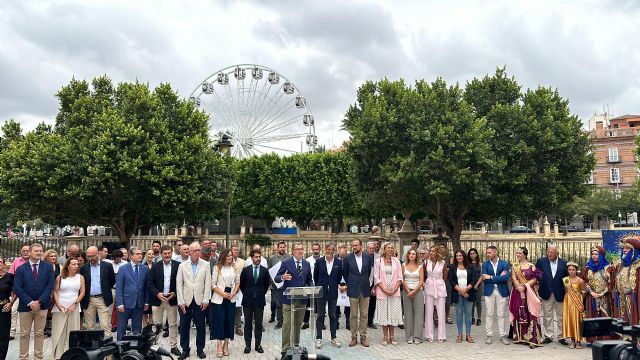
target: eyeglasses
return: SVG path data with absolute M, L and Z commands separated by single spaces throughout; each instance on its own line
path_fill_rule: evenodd
M 199 249 L 192 249 L 189 251 L 194 252 L 201 252 L 201 250 Z

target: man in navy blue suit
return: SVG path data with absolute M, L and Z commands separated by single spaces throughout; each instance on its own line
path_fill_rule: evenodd
M 505 313 L 507 309 L 509 296 L 508 281 L 511 275 L 511 271 L 509 265 L 506 261 L 499 258 L 496 246 L 489 246 L 487 249 L 487 259 L 482 266 L 482 276 L 484 284 L 484 288 L 483 293 L 486 306 L 485 323 L 487 335 L 486 344 L 492 344 L 493 324 L 494 311 L 497 311 L 500 336 L 500 340 L 505 346 L 510 344 L 507 338 L 507 329 L 505 325 Z
M 131 261 L 120 268 L 116 277 L 116 304 L 118 312 L 118 317 L 117 340 L 122 340 L 126 330 L 128 320 L 131 320 L 131 328 L 134 333 L 140 333 L 142 328 L 142 319 L 144 311 L 149 307 L 149 292 L 147 288 L 147 277 L 149 270 L 147 266 L 141 264 L 142 258 L 142 250 L 136 246 L 132 246 L 129 251 Z
M 370 277 L 373 259 L 362 249 L 362 242 L 359 238 L 352 241 L 352 253 L 347 256 L 343 262 L 343 276 L 345 280 L 347 288 L 347 293 L 350 303 L 350 315 L 351 337 L 350 347 L 357 345 L 357 337 L 359 332 L 361 345 L 365 347 L 369 346 L 367 338 L 367 333 L 368 311 L 372 285 Z
M 562 279 L 568 275 L 567 268 L 567 262 L 559 257 L 558 247 L 554 244 L 550 244 L 547 249 L 547 257 L 540 258 L 536 263 L 536 268 L 543 272 L 539 287 L 539 294 L 542 300 L 545 343 L 550 343 L 555 334 L 554 329 L 554 312 L 557 319 L 558 331 L 557 335 L 561 344 L 566 345 L 566 341 L 562 337 L 562 326 L 563 316 L 562 311 L 565 292 L 564 284 Z
M 265 297 L 266 293 L 269 288 L 271 281 L 267 268 L 261 265 L 262 255 L 260 248 L 254 248 L 251 252 L 250 263 L 243 268 L 240 277 L 240 289 L 243 295 L 242 302 L 242 306 L 244 314 L 244 332 L 245 346 L 244 353 L 247 354 L 251 352 L 252 323 L 255 330 L 255 350 L 259 353 L 263 353 L 264 351 L 261 345 L 263 326 L 263 314 L 266 303 Z
M 55 273 L 52 265 L 44 261 L 40 261 L 43 253 L 43 244 L 35 243 L 30 246 L 30 255 L 29 260 L 17 268 L 14 281 L 14 290 L 19 300 L 18 310 L 20 319 L 20 352 L 19 356 L 20 360 L 29 360 L 29 351 L 30 335 L 33 325 L 34 337 L 34 359 L 39 360 L 43 359 L 44 329 L 48 310 L 51 306 L 51 296 L 55 280 Z
M 283 261 L 274 281 L 277 283 L 285 282 L 281 289 L 283 293 L 290 287 L 296 287 L 313 286 L 312 274 L 310 264 L 303 258 L 304 250 L 302 243 L 296 242 L 293 247 L 293 257 Z M 301 328 L 304 316 L 304 311 L 308 301 L 304 300 L 291 300 L 286 295 L 281 298 L 284 319 L 282 335 L 282 347 L 281 351 L 283 358 L 288 350 L 299 343 Z M 295 307 L 293 330 L 291 326 L 292 306 Z M 292 330 L 294 335 L 293 344 L 290 343 L 290 337 Z
M 338 287 L 342 278 L 342 261 L 334 257 L 335 247 L 334 242 L 328 242 L 325 247 L 325 255 L 317 260 L 314 269 L 313 277 L 315 280 L 315 286 L 322 286 L 322 296 L 316 299 L 317 310 L 316 333 L 316 338 L 315 347 L 319 349 L 322 347 L 322 327 L 324 323 L 326 304 L 328 308 L 330 323 L 331 345 L 335 347 L 340 347 L 341 345 L 336 336 L 337 321 L 336 312 L 336 307 L 338 295 Z

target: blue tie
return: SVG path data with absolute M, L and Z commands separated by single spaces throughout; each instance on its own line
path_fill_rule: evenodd
M 138 265 L 135 265 L 135 271 L 134 269 L 135 277 L 135 278 L 137 282 L 139 277 L 138 276 L 139 274 L 138 269 Z

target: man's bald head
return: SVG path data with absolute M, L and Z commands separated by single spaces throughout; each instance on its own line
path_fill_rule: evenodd
M 86 256 L 89 261 L 91 264 L 95 264 L 99 261 L 98 252 L 98 248 L 95 246 L 90 246 L 86 251 Z

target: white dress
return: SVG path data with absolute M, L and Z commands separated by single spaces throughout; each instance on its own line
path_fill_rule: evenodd
M 77 304 L 73 312 L 60 312 L 57 306 L 53 306 L 52 313 L 52 343 L 54 359 L 59 359 L 65 351 L 69 349 L 69 335 L 71 331 L 80 330 L 80 315 L 81 309 L 80 304 Z M 61 278 L 58 300 L 61 305 L 67 308 L 73 304 L 78 297 L 81 286 L 81 275 L 77 273 L 74 277 Z

